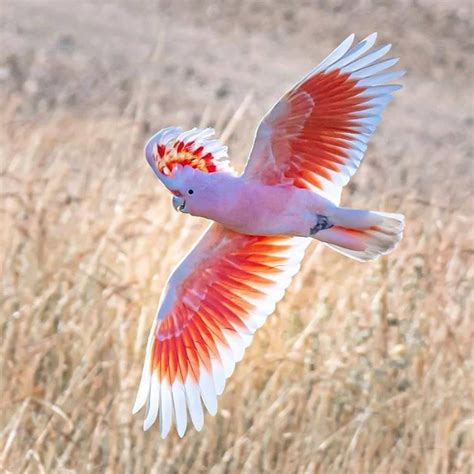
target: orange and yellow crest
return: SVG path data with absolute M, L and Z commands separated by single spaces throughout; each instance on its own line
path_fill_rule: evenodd
M 223 146 L 218 140 L 208 138 L 214 134 L 213 128 L 201 129 L 194 129 L 184 132 L 179 128 L 165 128 L 152 137 L 149 141 L 146 148 L 152 147 L 151 150 L 154 163 L 158 171 L 166 175 L 170 175 L 176 165 L 189 166 L 204 172 L 210 173 L 218 171 L 225 171 L 229 170 L 227 158 L 227 147 Z

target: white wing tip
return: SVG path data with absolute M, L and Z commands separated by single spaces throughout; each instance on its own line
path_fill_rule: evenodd
M 139 399 L 137 394 L 137 397 L 132 408 L 132 415 L 134 415 L 138 413 L 141 409 L 143 406 L 145 402 Z
M 202 424 L 194 424 L 193 422 L 193 425 L 194 427 L 197 432 L 201 432 L 203 428 L 204 424 L 204 422 L 200 423 Z
M 353 33 L 348 36 L 348 37 L 344 39 L 336 49 L 336 50 L 340 48 L 343 49 L 344 49 L 344 53 L 343 53 L 344 55 L 347 51 L 352 45 L 355 39 L 355 34 Z
M 144 368 L 143 369 L 138 390 L 134 404 L 132 408 L 132 414 L 136 414 L 139 410 L 140 411 L 147 401 L 149 397 L 150 388 L 151 380 L 151 375 L 147 371 L 147 365 L 146 361 L 148 360 L 148 355 L 147 353 L 145 360 Z
M 150 422 L 146 417 L 143 423 L 143 429 L 145 432 L 149 430 L 152 425 L 153 425 L 155 421 Z

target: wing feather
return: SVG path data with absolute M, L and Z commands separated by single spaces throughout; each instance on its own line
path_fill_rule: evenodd
M 385 72 L 398 62 L 398 58 L 382 59 L 392 47 L 388 44 L 372 49 L 377 37 L 375 32 L 351 48 L 354 35 L 349 36 L 325 59 L 283 97 L 266 116 L 257 130 L 255 141 L 243 177 L 261 181 L 267 184 L 288 184 L 313 190 L 338 203 L 342 187 L 346 185 L 361 163 L 369 139 L 380 121 L 383 109 L 390 101 L 393 93 L 402 86 L 387 83 L 401 77 L 405 71 Z
M 213 224 L 194 248 L 171 275 L 157 313 L 148 342 L 145 363 L 134 409 L 136 411 L 146 404 L 144 429 L 150 428 L 159 416 L 161 436 L 166 438 L 174 421 L 179 436 L 183 436 L 188 426 L 188 413 L 194 427 L 199 431 L 203 425 L 203 409 L 200 401 L 212 416 L 217 412 L 217 396 L 223 392 L 226 379 L 230 377 L 252 339 L 254 333 L 274 310 L 276 302 L 281 298 L 292 277 L 298 270 L 308 241 L 302 238 L 245 236 L 225 229 L 218 224 Z M 163 307 L 168 309 L 163 313 L 159 310 Z

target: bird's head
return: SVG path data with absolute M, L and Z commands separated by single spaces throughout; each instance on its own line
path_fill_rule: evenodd
M 172 204 L 175 210 L 185 213 L 197 213 L 192 211 L 204 207 L 202 201 L 208 200 L 212 195 L 212 176 L 208 173 L 195 169 L 189 166 L 184 166 L 178 164 L 173 169 L 170 175 L 166 175 L 161 172 L 158 176 L 162 182 L 173 195 L 172 200 Z
M 213 129 L 194 129 L 184 132 L 181 128 L 169 127 L 161 130 L 150 138 L 145 146 L 145 155 L 148 162 L 155 174 L 159 179 L 173 195 L 172 203 L 175 210 L 185 213 L 200 214 L 199 210 L 207 207 L 209 199 L 212 195 L 212 174 L 219 171 L 232 172 L 227 160 L 227 147 L 221 145 L 219 141 L 209 139 L 214 133 Z

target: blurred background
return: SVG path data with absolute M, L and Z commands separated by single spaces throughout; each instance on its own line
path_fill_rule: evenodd
M 249 472 L 306 473 L 422 473 L 472 472 L 474 445 L 473 390 L 473 111 L 473 9 L 471 0 L 331 1 L 109 1 L 7 0 L 1 1 L 0 90 L 0 190 L 2 295 L 0 299 L 1 336 L 0 467 L 4 472 L 217 473 Z M 360 264 L 313 243 L 300 273 L 229 379 L 215 418 L 206 416 L 204 431 L 161 440 L 157 428 L 142 432 L 142 414 L 132 417 L 131 410 L 141 371 L 147 335 L 165 278 L 207 225 L 204 221 L 173 212 L 167 192 L 156 182 L 142 155 L 145 138 L 164 126 L 213 126 L 230 149 L 231 161 L 242 170 L 259 119 L 279 97 L 353 31 L 359 39 L 376 30 L 380 41 L 393 43 L 393 53 L 408 72 L 367 151 L 363 165 L 342 196 L 345 205 L 406 213 L 406 236 L 394 253 L 371 264 Z

